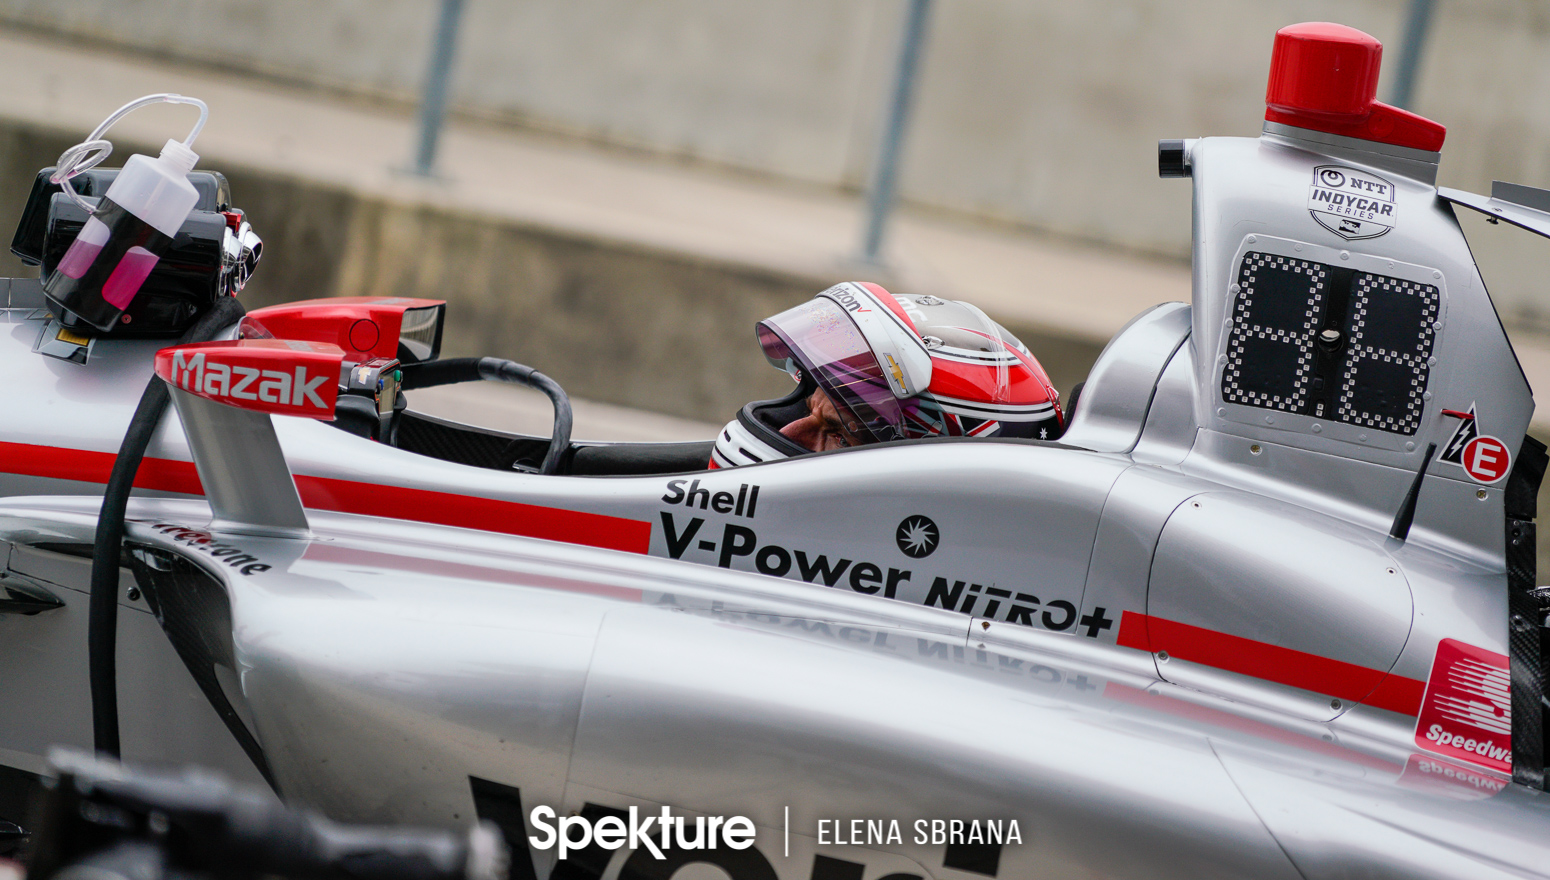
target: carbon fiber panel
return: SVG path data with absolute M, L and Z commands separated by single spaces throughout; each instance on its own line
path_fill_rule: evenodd
M 396 446 L 401 449 L 441 460 L 478 467 L 505 470 L 502 464 L 502 453 L 514 439 L 510 436 L 447 423 L 406 411 L 400 415 L 396 436 Z M 524 450 L 519 459 L 535 458 L 541 460 L 548 445 L 548 439 L 530 438 L 519 438 L 519 442 L 532 445 L 532 451 Z
M 1506 552 L 1509 620 L 1508 639 L 1511 674 L 1513 781 L 1537 789 L 1545 789 L 1545 715 L 1543 706 L 1545 680 L 1540 603 L 1536 594 L 1536 559 L 1535 498 L 1547 464 L 1546 447 L 1533 438 L 1526 436 L 1508 481 L 1506 505 Z

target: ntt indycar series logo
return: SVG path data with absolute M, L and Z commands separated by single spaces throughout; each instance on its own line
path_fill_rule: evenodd
M 1312 217 L 1322 226 L 1347 240 L 1367 239 L 1383 235 L 1395 226 L 1395 188 L 1391 182 L 1375 175 L 1344 166 L 1319 166 L 1314 169 L 1308 204 Z

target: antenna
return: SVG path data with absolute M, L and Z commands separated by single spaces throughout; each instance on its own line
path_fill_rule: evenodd
M 1406 540 L 1413 520 L 1419 493 L 1424 476 L 1438 445 L 1434 442 L 1429 444 L 1423 456 L 1422 462 L 1394 520 L 1390 530 L 1390 536 L 1402 542 Z

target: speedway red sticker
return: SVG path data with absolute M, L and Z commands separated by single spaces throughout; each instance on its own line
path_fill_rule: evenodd
M 1510 673 L 1506 656 L 1451 639 L 1443 639 L 1439 644 L 1414 733 L 1417 746 L 1425 750 L 1506 773 L 1511 773 Z

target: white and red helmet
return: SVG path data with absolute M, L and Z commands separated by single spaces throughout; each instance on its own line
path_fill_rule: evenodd
M 785 400 L 749 405 L 720 435 L 711 465 L 726 467 L 807 452 L 779 435 L 771 414 L 820 387 L 864 439 L 871 442 L 941 436 L 1002 436 L 1056 439 L 1064 428 L 1057 394 L 1040 364 L 1018 339 L 972 304 L 926 296 L 892 294 L 877 284 L 848 281 L 825 290 L 814 299 L 758 323 L 757 338 L 768 360 L 802 383 L 797 394 Z

